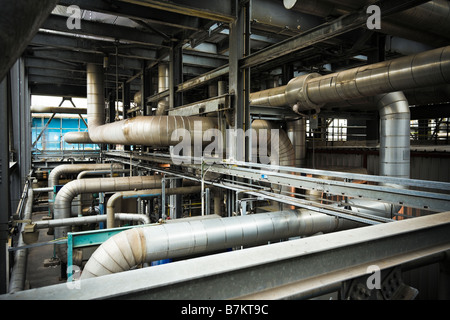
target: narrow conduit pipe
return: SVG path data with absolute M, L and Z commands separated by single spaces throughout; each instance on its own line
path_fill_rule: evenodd
M 442 48 L 432 50 L 409 56 L 342 71 L 323 76 L 315 73 L 300 76 L 293 79 L 285 86 L 274 88 L 250 94 L 251 105 L 270 106 L 280 107 L 285 106 L 291 106 L 296 113 L 308 110 L 319 110 L 324 104 L 364 98 L 386 93 L 450 83 L 450 45 Z
M 71 210 L 71 201 L 79 194 L 85 193 L 106 192 L 136 190 L 157 188 L 161 187 L 161 176 L 139 176 L 135 177 L 127 177 L 91 179 L 85 179 L 75 180 L 68 183 L 56 194 L 54 205 L 54 219 L 65 219 L 70 218 Z M 63 245 L 56 245 L 58 256 L 65 263 L 67 259 L 67 246 Z M 59 227 L 55 229 L 55 239 L 64 238 L 71 229 L 67 227 Z
M 106 222 L 108 216 L 104 215 L 94 215 L 92 216 L 78 217 L 48 220 L 37 221 L 33 223 L 37 229 L 39 229 L 74 226 L 89 224 L 93 223 Z M 147 216 L 143 214 L 123 213 L 115 213 L 115 219 L 123 221 L 136 221 L 142 224 L 149 224 L 150 220 Z
M 107 228 L 115 228 L 116 210 L 116 206 L 118 202 L 125 198 L 148 198 L 157 197 L 162 195 L 162 189 L 148 189 L 150 190 L 128 191 L 118 192 L 112 195 L 107 202 Z M 189 194 L 201 192 L 201 186 L 190 186 L 192 187 L 171 188 L 165 189 L 165 194 L 170 195 Z
M 28 249 L 20 249 L 15 252 L 14 265 L 12 270 L 11 275 L 9 286 L 9 293 L 13 293 L 23 291 L 25 287 L 26 274 L 27 268 L 28 253 Z M 32 220 L 32 213 L 34 197 L 34 192 L 32 188 L 29 188 L 28 191 L 24 214 L 24 220 Z M 20 247 L 25 245 L 24 239 L 22 233 L 25 227 L 25 222 L 21 226 L 17 246 Z
M 115 174 L 124 173 L 128 173 L 131 171 L 128 169 L 118 169 L 113 171 L 109 170 L 89 170 L 80 172 L 77 176 L 77 179 L 82 179 L 86 177 L 87 176 L 94 176 L 98 175 Z
M 290 210 L 233 217 L 212 219 L 192 220 L 170 224 L 135 228 L 130 229 L 113 236 L 99 246 L 89 259 L 82 272 L 81 280 L 129 270 L 142 263 L 149 263 L 153 261 L 206 253 L 238 246 L 251 246 L 293 237 L 313 235 L 319 232 L 327 233 L 354 227 L 360 225 L 354 222 L 302 209 L 303 210 Z

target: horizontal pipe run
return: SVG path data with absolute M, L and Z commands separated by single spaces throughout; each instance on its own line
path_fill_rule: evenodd
M 250 94 L 251 105 L 259 106 L 291 106 L 296 113 L 308 110 L 319 110 L 325 103 L 339 102 L 364 98 L 386 93 L 407 90 L 422 87 L 427 87 L 446 84 L 450 83 L 450 46 L 427 51 L 413 55 L 342 71 L 323 76 L 315 73 L 300 76 L 293 79 L 285 86 L 274 88 Z
M 106 222 L 108 216 L 104 215 L 96 215 L 94 216 L 78 217 L 38 221 L 33 223 L 36 229 L 40 229 L 62 227 L 82 225 L 89 224 L 93 223 Z M 147 216 L 142 214 L 122 213 L 115 213 L 115 219 L 119 220 L 130 221 L 137 221 L 143 224 L 149 224 L 150 220 Z
M 73 180 L 60 189 L 55 198 L 54 205 L 54 219 L 70 218 L 72 201 L 77 195 L 85 193 L 110 192 L 132 190 L 150 189 L 151 188 L 161 187 L 161 176 L 138 176 L 135 177 L 101 178 Z M 55 235 L 56 239 L 62 238 L 66 237 L 70 229 L 67 227 L 59 227 L 55 229 Z M 65 261 L 67 257 L 66 252 L 66 247 L 62 245 L 57 245 L 58 256 L 63 261 Z
M 85 279 L 129 270 L 139 264 L 158 260 L 211 252 L 239 246 L 246 246 L 259 245 L 269 242 L 304 235 L 311 235 L 321 232 L 330 232 L 353 227 L 359 225 L 355 223 L 306 210 L 288 210 L 278 212 L 264 213 L 224 218 L 197 220 L 139 228 L 135 228 L 124 231 L 110 238 L 99 247 L 90 258 L 82 272 L 81 279 Z
M 133 198 L 144 198 L 157 197 L 162 194 L 162 189 L 151 189 L 147 190 L 131 191 L 118 192 L 110 197 L 107 203 L 107 228 L 115 228 L 115 214 L 117 202 L 122 199 Z M 189 194 L 197 193 L 201 192 L 201 186 L 189 186 L 191 187 L 172 188 L 168 188 L 164 190 L 166 195 Z

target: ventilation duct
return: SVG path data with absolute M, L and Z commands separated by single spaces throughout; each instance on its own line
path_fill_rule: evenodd
M 85 279 L 129 270 L 138 265 L 164 259 L 180 257 L 217 251 L 238 246 L 245 246 L 260 245 L 272 241 L 287 239 L 291 237 L 312 235 L 321 232 L 327 233 L 354 227 L 359 224 L 347 220 L 329 216 L 307 210 L 289 210 L 277 212 L 256 214 L 225 218 L 195 220 L 154 226 L 135 228 L 124 231 L 110 238 L 97 248 L 88 261 L 81 275 L 81 279 Z
M 385 93 L 445 84 L 450 83 L 450 46 L 436 49 L 414 55 L 351 69 L 323 76 L 315 73 L 300 76 L 291 80 L 287 85 L 250 94 L 251 105 L 282 107 L 288 105 L 293 107 L 294 111 L 301 112 L 307 110 L 318 110 L 326 103 L 339 102 L 370 97 Z
M 109 192 L 149 189 L 161 187 L 161 176 L 139 176 L 137 177 L 101 178 L 102 179 L 85 179 L 75 180 L 68 183 L 57 193 L 54 203 L 54 219 L 63 219 L 70 218 L 71 210 L 71 201 L 79 194 L 86 193 Z M 62 238 L 66 237 L 70 229 L 67 227 L 59 227 L 55 229 L 55 235 L 56 239 Z M 66 246 L 61 245 L 57 245 L 58 255 L 62 261 L 66 261 Z
M 95 164 L 89 163 L 91 164 L 67 164 L 58 166 L 53 169 L 50 173 L 48 177 L 48 187 L 52 189 L 48 194 L 49 204 L 49 208 L 51 215 L 53 212 L 53 205 L 54 195 L 53 190 L 54 186 L 59 185 L 59 180 L 62 175 L 78 174 L 83 171 L 90 170 L 109 170 L 113 171 L 122 169 L 122 165 L 118 164 L 107 163 L 101 164 Z
M 179 139 L 172 139 L 172 135 L 176 129 L 184 129 L 191 133 L 191 139 L 201 139 L 198 141 L 203 141 L 203 132 L 209 129 L 217 128 L 217 119 L 210 117 L 202 117 L 196 116 L 192 117 L 174 116 L 142 116 L 106 124 L 104 124 L 104 91 L 102 71 L 101 67 L 94 64 L 87 64 L 87 89 L 88 129 L 90 140 L 95 143 L 131 145 L 141 145 L 159 147 L 167 147 L 179 144 Z

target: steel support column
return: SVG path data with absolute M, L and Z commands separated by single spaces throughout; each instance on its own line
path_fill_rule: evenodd
M 11 80 L 8 74 L 1 83 L 0 81 L 0 112 L 3 116 L 0 119 L 0 203 L 2 203 L 2 209 L 0 212 L 0 293 L 7 293 L 8 273 L 7 253 L 8 231 L 8 221 L 10 214 L 10 197 L 9 193 L 10 189 L 9 180 L 9 123 L 7 115 L 9 112 L 8 110 L 10 106 L 8 102 L 8 98 L 10 95 L 8 82 Z

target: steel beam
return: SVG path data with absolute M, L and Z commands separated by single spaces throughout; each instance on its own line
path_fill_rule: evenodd
M 31 41 L 29 45 L 38 46 L 49 47 L 80 51 L 83 52 L 114 56 L 115 54 L 115 41 L 110 41 L 94 40 L 85 38 L 53 34 L 39 31 Z M 148 46 L 144 47 L 136 47 L 136 45 L 124 44 L 119 43 L 118 52 L 119 57 L 124 57 L 147 60 L 156 61 L 157 59 L 157 51 L 149 48 Z
M 429 192 L 413 190 L 377 185 L 361 184 L 343 181 L 332 180 L 313 178 L 286 173 L 277 172 L 266 170 L 255 170 L 232 166 L 224 167 L 214 165 L 209 168 L 209 172 L 211 172 L 257 181 L 281 185 L 303 189 L 314 190 L 335 195 L 369 199 L 377 201 L 383 201 L 388 203 L 439 212 L 450 210 L 450 195 L 446 193 Z M 367 176 L 367 181 L 371 181 L 370 176 Z M 388 180 L 396 181 L 394 177 Z M 404 182 L 403 180 L 397 180 L 397 185 L 400 181 Z M 348 177 L 343 179 L 350 179 L 350 173 Z M 386 181 L 381 183 L 388 183 L 386 178 Z M 448 186 L 445 190 L 449 191 Z
M 121 2 L 131 3 L 155 9 L 167 11 L 180 14 L 202 18 L 217 21 L 230 23 L 234 21 L 235 17 L 233 11 L 232 4 L 231 6 L 232 1 L 219 1 L 221 2 L 204 0 L 176 0 L 168 2 L 169 1 L 153 0 L 121 0 Z
M 81 29 L 67 29 L 67 18 L 62 16 L 54 15 L 50 15 L 40 28 L 45 29 L 69 33 L 86 35 L 115 40 L 117 39 L 124 40 L 142 45 L 158 47 L 159 48 L 170 48 L 162 43 L 167 40 L 159 35 L 144 32 L 135 28 L 124 27 L 122 26 L 85 20 L 81 20 Z
M 73 5 L 77 5 L 82 9 L 130 18 L 133 19 L 139 19 L 147 22 L 169 27 L 180 28 L 187 30 L 197 31 L 201 29 L 200 20 L 196 17 L 190 17 L 182 14 L 172 13 L 145 6 L 137 5 L 121 1 L 113 0 L 103 1 L 81 0 L 60 0 L 58 4 L 68 6 Z
M 301 34 L 259 51 L 247 57 L 241 59 L 239 64 L 241 68 L 249 68 L 277 59 L 313 45 L 341 35 L 348 32 L 362 27 L 366 27 L 367 20 L 369 16 L 366 11 L 366 6 L 363 10 L 346 15 L 311 29 Z M 411 1 L 385 0 L 375 2 L 381 9 L 381 16 L 386 16 L 407 9 L 424 2 L 419 0 Z
M 62 284 L 19 292 L 12 295 L 0 295 L 1 300 L 24 299 L 69 299 L 76 300 L 109 299 L 195 300 L 210 299 L 220 300 L 227 299 L 284 299 L 301 297 L 304 293 L 335 285 L 359 277 L 372 275 L 369 266 L 377 266 L 382 270 L 432 256 L 450 249 L 450 212 L 438 214 L 401 221 L 283 242 L 197 258 L 83 280 L 73 284 Z

